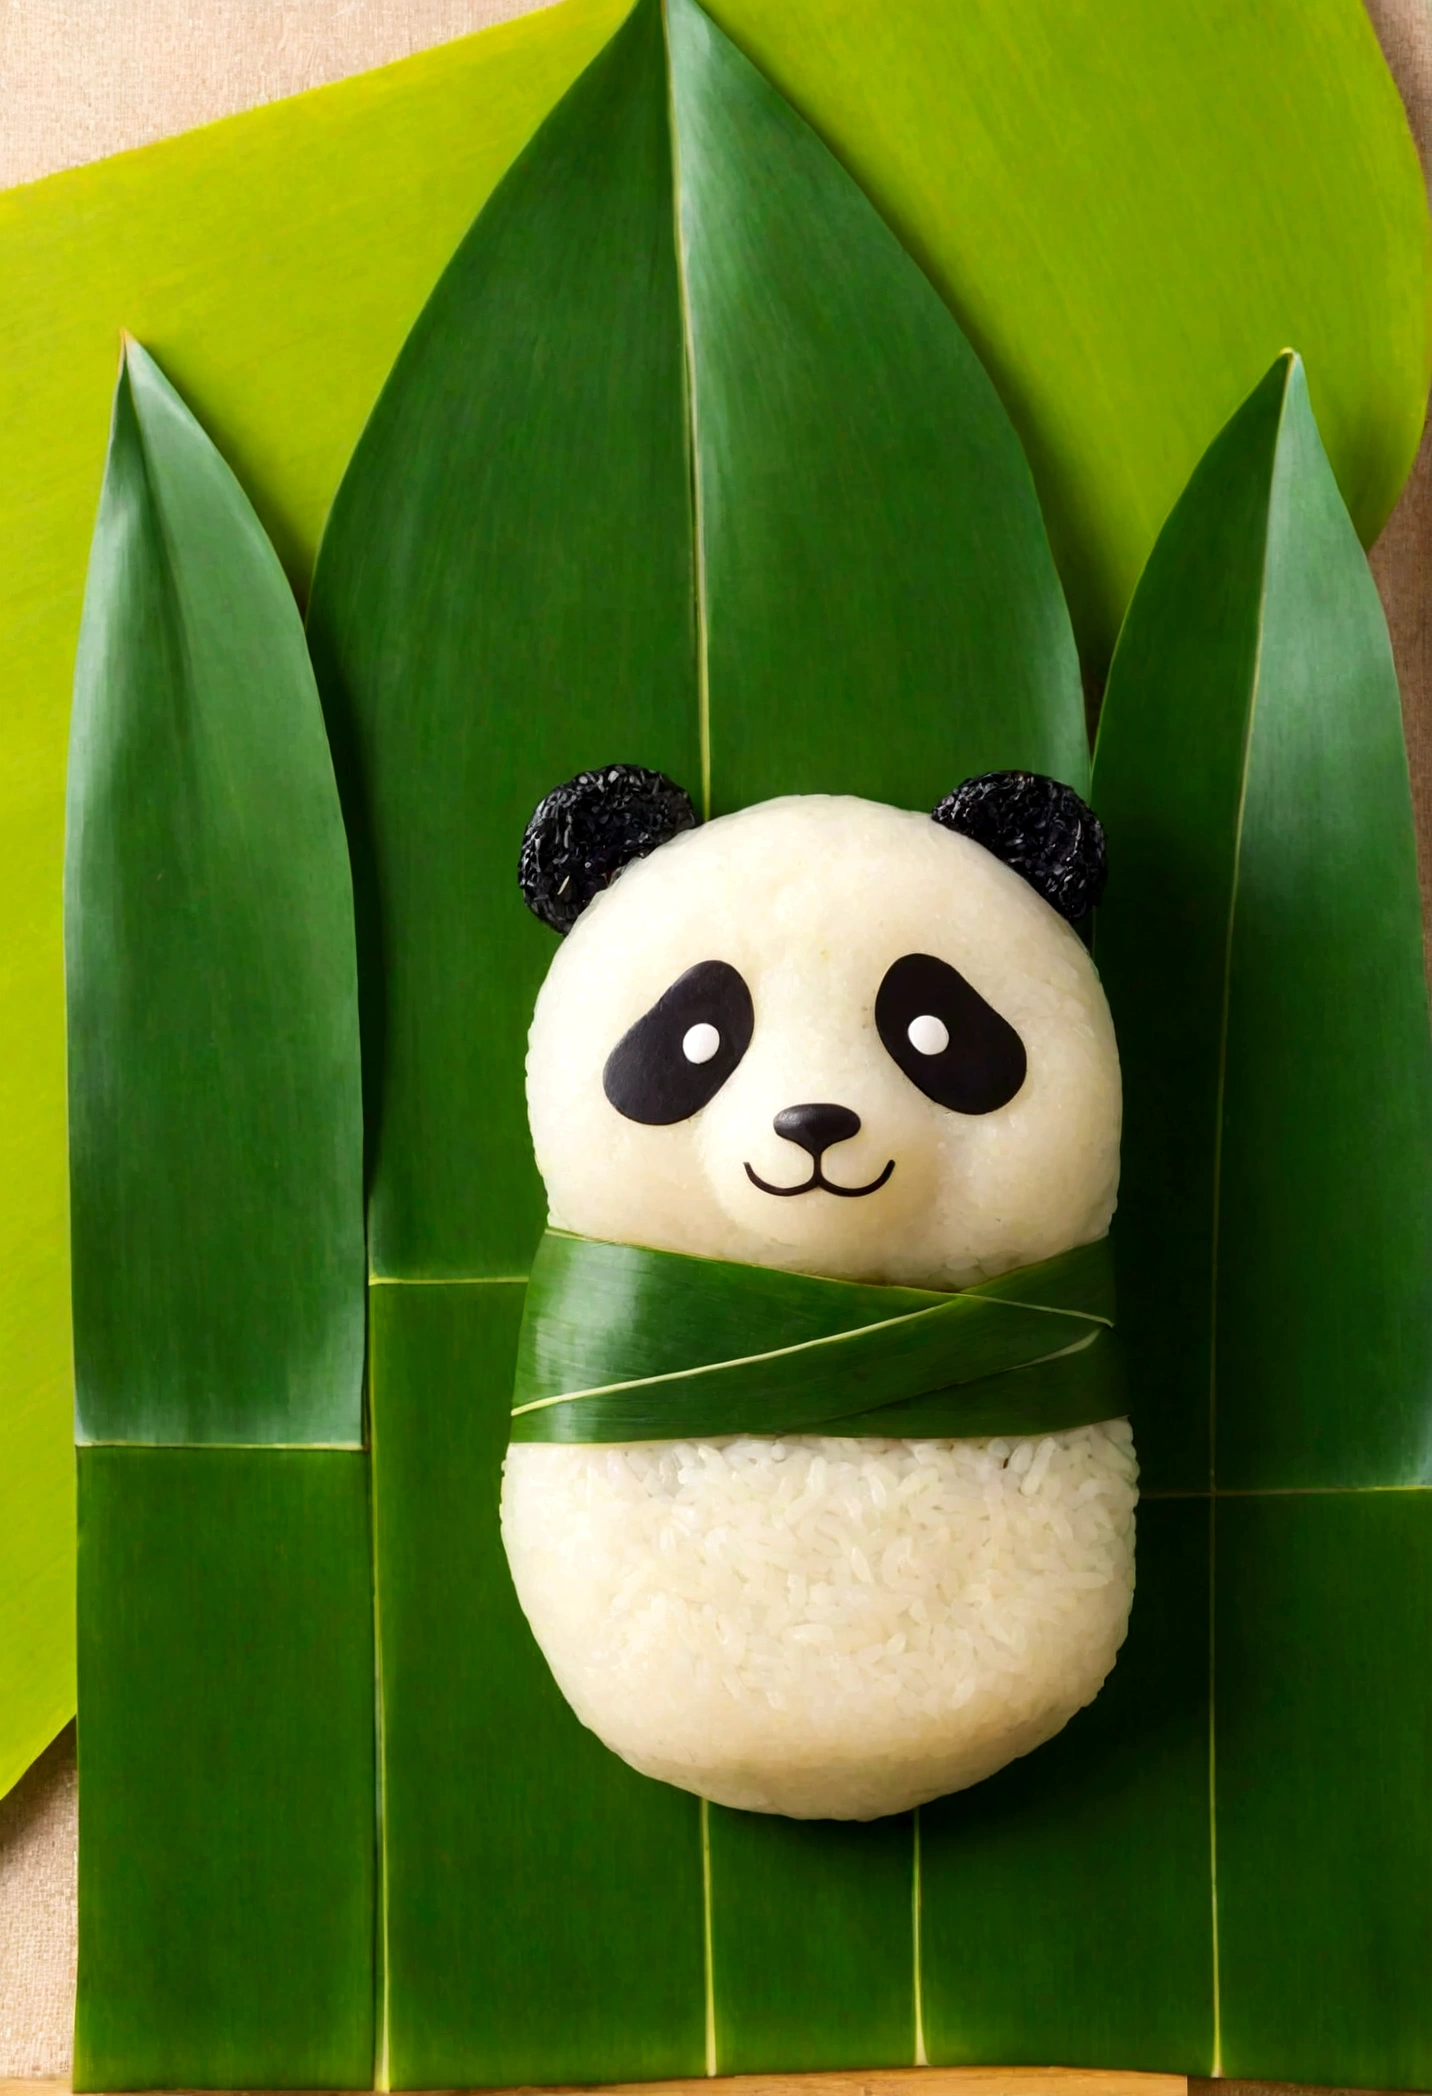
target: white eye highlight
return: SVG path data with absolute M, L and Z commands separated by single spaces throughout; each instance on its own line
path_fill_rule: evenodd
M 919 1054 L 931 1057 L 941 1054 L 948 1048 L 950 1039 L 948 1028 L 941 1019 L 933 1014 L 927 1013 L 916 1016 L 910 1023 L 907 1030 L 908 1040 Z
M 715 1026 L 707 1022 L 701 1022 L 689 1028 L 682 1038 L 682 1051 L 685 1058 L 690 1064 L 699 1065 L 707 1063 L 717 1054 L 721 1044 L 720 1033 Z

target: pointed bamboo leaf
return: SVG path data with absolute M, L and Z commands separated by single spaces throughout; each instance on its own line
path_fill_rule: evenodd
M 1095 769 L 1096 800 L 1109 832 L 1112 877 L 1097 929 L 1097 952 L 1119 1033 L 1127 1107 L 1117 1249 L 1133 1388 L 1147 1390 L 1140 1433 L 1151 1482 L 1176 1485 L 1248 1488 L 1426 1483 L 1432 1472 L 1432 1069 L 1408 783 L 1397 686 L 1379 600 L 1318 438 L 1298 360 L 1281 358 L 1211 447 L 1165 528 L 1131 608 L 1110 679 Z
M 297 610 L 273 552 L 227 467 L 152 362 L 131 343 L 120 376 L 77 669 L 66 881 L 76 1348 L 82 1441 L 191 1444 L 80 1449 L 83 1876 L 76 2070 L 79 2087 L 269 2084 L 293 2078 L 342 2086 L 369 2078 L 373 2028 L 373 1659 L 366 1460 L 358 1451 L 228 1444 L 360 1441 L 363 1348 L 362 1137 L 351 885 L 337 795 Z
M 1114 868 L 1096 945 L 1120 1034 L 1127 1116 L 1117 1254 L 1134 1389 L 1148 1388 L 1140 1438 L 1157 1483 L 1233 1489 L 1216 1501 L 1213 1839 L 1223 2071 L 1375 2084 L 1426 2079 L 1427 1824 L 1411 1740 L 1425 1733 L 1425 1610 L 1398 1602 L 1426 1586 L 1425 1493 L 1346 1488 L 1427 1483 L 1432 1382 L 1432 1069 L 1399 697 L 1377 596 L 1323 452 L 1297 358 L 1281 358 L 1213 444 L 1163 531 L 1130 611 L 1111 675 L 1094 776 Z
M 323 537 L 309 631 L 343 767 L 364 939 L 365 1047 L 376 1119 L 371 1251 L 379 1276 L 522 1275 L 540 1232 L 543 1205 L 526 1131 L 522 1084 L 525 1028 L 552 943 L 522 905 L 514 874 L 523 825 L 542 792 L 580 767 L 633 757 L 694 783 L 699 775 L 690 500 L 664 53 L 658 7 L 646 0 L 547 122 L 471 230 L 414 330 L 359 445 Z M 696 1801 L 638 1779 L 581 1732 L 520 1621 L 495 1520 L 520 1289 L 480 1277 L 473 1285 L 376 1289 L 372 1372 L 384 1728 L 387 2054 L 395 2088 L 699 2073 L 704 2057 L 699 1815 Z M 455 1599 L 462 1596 L 464 1661 L 453 1660 Z
M 65 876 L 75 1343 L 80 1439 L 159 1443 L 359 1443 L 363 1352 L 361 1118 L 351 885 L 335 786 L 298 614 L 276 558 L 233 476 L 150 358 L 129 343 L 118 385 L 76 673 Z
M 1088 759 L 1073 637 L 1027 466 L 996 391 L 932 287 L 819 139 L 691 0 L 668 0 L 685 284 L 689 315 L 709 707 L 710 790 L 713 813 L 793 790 L 844 791 L 918 808 L 980 770 L 1023 766 L 1084 784 Z
M 514 877 L 523 824 L 543 792 L 580 768 L 628 758 L 695 784 L 698 772 L 689 480 L 660 15 L 646 0 L 539 132 L 459 249 L 408 340 L 356 451 L 323 536 L 308 628 L 335 738 L 354 843 L 364 937 L 364 1029 L 377 1143 L 369 1227 L 376 1273 L 447 1275 L 524 1272 L 543 1219 L 526 1130 L 522 1083 L 525 1028 L 552 942 L 523 906 Z
M 551 946 L 521 911 L 511 864 L 530 807 L 565 774 L 618 757 L 660 766 L 723 806 L 783 790 L 848 788 L 928 806 L 966 771 L 1003 762 L 1083 776 L 1086 759 L 1073 643 L 1028 475 L 1002 407 L 940 302 L 827 152 L 693 10 L 675 21 L 670 78 L 659 7 L 647 0 L 550 120 L 479 219 L 419 322 L 359 445 L 320 549 L 309 631 L 336 741 L 357 865 L 374 1156 L 372 1242 L 383 1312 L 375 1322 L 373 1391 L 385 1693 L 390 2049 L 396 2080 L 426 2082 L 691 2070 L 704 2057 L 682 1868 L 647 1877 L 655 1832 L 684 1808 L 641 1784 L 602 1794 L 527 1643 L 511 1646 L 511 1597 L 495 1553 L 482 1614 L 483 1665 L 457 1677 L 421 1596 L 474 1587 L 473 1567 L 399 1466 L 435 1297 L 406 1281 L 492 1282 L 525 1272 L 541 1223 L 520 1094 L 524 1031 Z M 909 1827 L 813 1836 L 781 1863 L 796 1908 L 827 1913 L 832 1957 L 758 1975 L 743 1948 L 772 1869 L 712 1811 L 709 1866 L 723 1909 L 710 2026 L 718 2065 L 754 2044 L 825 2066 L 913 2057 Z M 586 1996 L 577 1977 L 636 1885 L 659 1927 L 650 2018 L 632 2019 L 613 1984 L 582 2028 L 556 2026 L 543 2003 Z M 469 1504 L 492 1504 L 491 1446 L 458 1431 L 474 1391 L 442 1354 L 421 1416 L 461 1470 Z M 436 1898 L 429 1799 L 461 1784 L 474 1757 L 485 1767 L 484 1804 L 462 1834 L 467 1867 Z M 560 1858 L 519 1907 L 480 1900 L 477 1885 L 510 1877 L 492 1845 L 508 1822 Z M 522 1766 L 495 1755 L 495 1711 L 528 1710 Z M 889 1945 L 889 1986 L 874 2006 L 860 1988 L 873 1935 Z M 474 2005 L 468 1975 L 512 1960 L 512 1985 Z M 511 1362 L 495 1337 L 483 1361 L 484 1402 L 498 1397 Z M 870 1858 L 905 1844 L 903 1871 L 867 1868 Z M 538 1921 L 545 1981 L 524 1984 Z

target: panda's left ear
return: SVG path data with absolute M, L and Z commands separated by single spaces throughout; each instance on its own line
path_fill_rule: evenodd
M 1072 789 L 1049 777 L 1009 770 L 970 777 L 932 811 L 934 821 L 981 844 L 1020 875 L 1071 924 L 1080 925 L 1102 896 L 1107 874 L 1105 835 L 1097 816 Z
M 526 827 L 519 860 L 518 882 L 529 908 L 553 929 L 564 935 L 594 896 L 609 885 L 624 868 L 683 831 L 696 827 L 698 819 L 688 794 L 664 774 L 635 765 L 615 764 L 578 774 L 543 796 Z

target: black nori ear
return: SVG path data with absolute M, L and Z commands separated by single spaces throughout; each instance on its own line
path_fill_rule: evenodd
M 1022 771 L 1005 771 L 969 778 L 932 811 L 934 820 L 954 832 L 970 837 L 1016 871 L 1071 924 L 1079 924 L 1100 900 L 1108 873 L 1103 827 L 1089 806 L 1070 788 L 1051 778 Z
M 553 929 L 564 935 L 595 895 L 605 889 L 628 864 L 647 855 L 680 832 L 696 827 L 698 819 L 688 794 L 662 773 L 633 765 L 615 764 L 581 773 L 549 792 L 539 803 L 526 828 L 519 860 L 518 881 L 529 908 Z

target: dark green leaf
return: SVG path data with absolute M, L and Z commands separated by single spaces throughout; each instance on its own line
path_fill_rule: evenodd
M 927 2053 L 936 2065 L 998 2062 L 1209 2073 L 1214 2059 L 1209 1802 L 1209 1508 L 1206 1501 L 1143 1502 L 1138 1513 L 1138 1584 L 1128 1640 L 1100 1696 L 1059 1737 L 970 1790 L 920 1809 L 922 2005 Z
M 1120 1037 L 1127 1100 L 1123 1190 L 1114 1238 L 1133 1387 L 1158 1379 L 1168 1398 L 1143 1452 L 1159 1483 L 1217 1487 L 1215 1680 L 1218 1974 L 1223 2072 L 1363 2083 L 1416 2083 L 1429 2075 L 1424 1975 L 1432 1934 L 1423 1771 L 1428 1510 L 1423 1492 L 1307 1490 L 1427 1482 L 1432 1362 L 1432 1076 L 1408 790 L 1396 683 L 1379 602 L 1320 445 L 1297 358 L 1282 357 L 1213 444 L 1165 527 L 1133 602 L 1112 671 L 1095 768 L 1095 799 L 1109 831 L 1111 879 L 1095 942 Z M 1137 1630 L 1145 1599 L 1143 1512 Z
M 471 229 L 409 337 L 342 483 L 320 548 L 308 624 L 335 741 L 354 851 L 363 944 L 365 1059 L 378 1140 L 370 1212 L 372 1264 L 378 1274 L 524 1273 L 543 1220 L 522 1105 L 523 1043 L 533 999 L 552 952 L 552 936 L 527 914 L 515 882 L 525 820 L 545 791 L 579 769 L 621 759 L 656 767 L 695 790 L 700 770 L 683 349 L 678 301 L 664 55 L 658 9 L 645 0 L 536 135 Z
M 688 301 L 709 714 L 710 803 L 716 814 L 789 791 L 838 791 L 927 809 L 969 774 L 1024 766 L 1083 786 L 1088 758 L 1074 641 L 1027 466 L 997 393 L 935 291 L 818 137 L 690 0 L 668 0 L 684 281 Z
M 915 2059 L 915 2024 L 911 1814 L 864 1824 L 794 1820 L 709 1807 L 716 2054 L 723 2074 L 859 2069 L 874 2061 L 907 2064 Z
M 1162 1386 L 1165 1430 L 1143 1447 L 1151 1483 L 1238 1488 L 1407 1483 L 1432 1480 L 1432 1069 L 1411 815 L 1397 683 L 1378 597 L 1318 438 L 1298 360 L 1281 358 L 1211 447 L 1162 533 L 1129 613 L 1105 697 L 1094 796 L 1109 835 L 1111 875 L 1095 949 L 1121 1041 L 1126 1107 L 1122 1196 L 1114 1236 L 1132 1388 Z
M 360 1453 L 312 1450 L 92 1448 L 80 1450 L 79 1604 L 81 1841 L 76 2089 L 368 2087 L 373 2073 L 375 1826 L 372 1609 L 367 1460 Z
M 363 1347 L 362 1143 L 352 893 L 333 773 L 297 610 L 277 560 L 233 475 L 150 359 L 130 342 L 120 377 L 79 645 L 70 761 L 65 896 L 74 1308 L 79 1437 L 86 1442 L 352 1444 L 360 1442 Z
M 389 2071 L 393 2088 L 430 2089 L 470 2084 L 645 2079 L 701 2072 L 704 2056 L 702 1868 L 697 1800 L 637 1775 L 580 1726 L 555 1686 L 516 1603 L 498 1531 L 497 1505 L 522 1286 L 494 1282 L 375 1288 L 373 1413 L 379 1613 L 382 1632 Z
M 543 1220 L 521 1096 L 524 1034 L 553 940 L 525 911 L 514 877 L 523 826 L 540 794 L 579 767 L 632 758 L 695 784 L 700 771 L 684 364 L 676 272 L 665 59 L 658 10 L 641 6 L 520 156 L 450 265 L 406 345 L 345 477 L 319 555 L 309 629 L 340 761 L 355 859 L 364 972 L 365 1056 L 377 1143 L 370 1215 L 373 1267 L 385 1275 L 524 1274 Z M 372 1358 L 383 1690 L 388 2052 L 395 2086 L 633 2077 L 699 2071 L 705 2057 L 698 1805 L 635 1776 L 583 1731 L 559 1697 L 513 1598 L 497 1527 L 497 1479 L 507 1431 L 519 1290 L 391 1290 L 376 1294 Z
M 1427 1743 L 1432 1731 L 1432 1493 L 1374 1491 L 1229 1497 L 1218 1502 L 1216 1542 L 1217 1864 L 1223 2073 L 1370 2088 L 1432 2087 L 1432 2031 L 1427 1976 L 1432 1967 L 1432 1814 L 1427 1777 Z
M 308 623 L 344 782 L 365 942 L 365 1048 L 379 1143 L 370 1226 L 377 1272 L 462 1275 L 523 1269 L 541 1218 L 520 1109 L 521 1039 L 551 943 L 523 913 L 511 872 L 523 825 L 541 793 L 575 770 L 619 758 L 663 768 L 699 795 L 708 758 L 717 808 L 791 790 L 855 790 L 928 806 L 968 771 L 1021 764 L 1082 782 L 1086 761 L 1074 648 L 1028 473 L 998 398 L 941 303 L 837 163 L 688 0 L 678 18 L 671 88 L 693 139 L 678 149 L 705 584 L 696 576 L 665 57 L 655 0 L 645 0 L 511 170 L 454 259 L 406 345 L 344 478 L 320 553 Z M 699 595 L 710 688 L 698 697 L 695 637 Z
M 1027 472 L 998 400 L 937 298 L 832 158 L 689 5 L 674 21 L 670 75 L 657 0 L 644 0 L 495 192 L 420 319 L 353 458 L 320 551 L 309 623 L 355 852 L 374 1172 L 370 1227 L 382 1299 L 373 1339 L 389 1882 L 390 2024 L 395 2079 L 466 2082 L 700 2069 L 703 2012 L 685 1932 L 701 1919 L 684 1865 L 671 1863 L 672 1817 L 695 1808 L 625 1773 L 565 1716 L 538 1655 L 503 1602 L 455 1669 L 453 1622 L 424 1617 L 466 1550 L 503 1592 L 490 1462 L 470 1438 L 475 1367 L 467 1356 L 426 1377 L 403 1366 L 402 1318 L 423 1319 L 428 1279 L 525 1274 L 543 1219 L 521 1108 L 523 1041 L 551 941 L 525 914 L 513 878 L 523 825 L 540 795 L 576 770 L 618 759 L 663 769 L 719 810 L 778 791 L 855 790 L 929 807 L 969 770 L 1022 764 L 1081 782 L 1086 761 L 1073 647 Z M 861 1861 L 891 1855 L 890 1831 L 809 1833 L 801 1882 L 826 1915 L 829 1954 L 816 1961 L 773 1931 L 768 1970 L 731 1955 L 715 1967 L 714 2034 L 795 2059 L 828 2027 L 832 2059 L 908 2061 L 914 1998 L 867 2007 L 861 1984 L 871 1937 L 909 1943 L 909 1876 Z M 711 1875 L 733 1917 L 766 1897 L 773 1865 L 747 1868 L 754 1827 L 728 1845 L 726 1815 L 709 1815 Z M 412 1376 L 413 1427 L 431 1471 L 408 1468 L 383 1426 L 385 1392 Z M 616 1917 L 648 1914 L 641 1955 L 604 1963 Z M 537 1716 L 519 1754 L 500 1714 L 508 1707 Z M 451 1518 L 435 1519 L 428 1477 L 440 1477 Z

